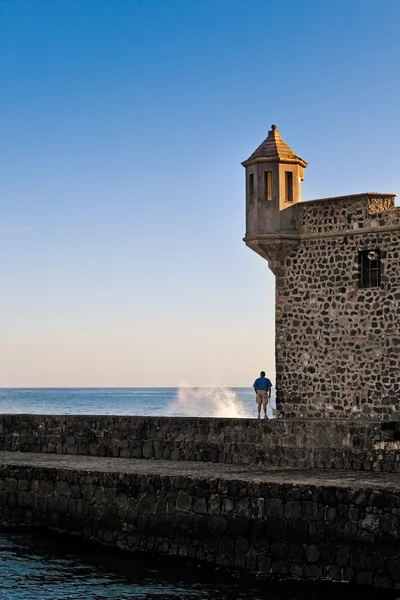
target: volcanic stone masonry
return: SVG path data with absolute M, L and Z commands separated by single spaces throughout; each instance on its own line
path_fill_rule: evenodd
M 400 327 L 400 210 L 394 209 L 393 198 L 382 198 L 368 194 L 353 197 L 309 202 L 299 205 L 300 243 L 286 258 L 276 277 L 276 342 L 278 402 L 286 417 L 303 416 L 316 417 L 337 416 L 354 417 L 358 416 L 399 419 L 400 381 L 399 377 Z M 359 288 L 359 251 L 379 248 L 381 264 L 381 283 L 379 287 Z M 380 204 L 389 210 L 374 213 Z
M 277 408 L 284 417 L 400 419 L 400 209 L 395 207 L 394 194 L 367 193 L 312 201 L 301 203 L 300 183 L 306 163 L 294 154 L 273 125 L 267 139 L 245 163 L 247 183 L 247 219 L 246 244 L 267 260 L 276 277 L 276 376 Z
M 361 481 L 343 477 L 339 486 L 331 479 L 321 480 L 306 472 L 288 474 L 251 468 L 228 467 L 221 465 L 211 467 L 175 464 L 170 461 L 147 461 L 70 456 L 66 457 L 11 453 L 2 453 L 0 472 L 0 523 L 4 526 L 41 526 L 53 530 L 77 535 L 93 541 L 129 550 L 144 550 L 187 557 L 268 577 L 289 577 L 303 579 L 326 579 L 392 588 L 400 586 L 399 529 L 400 493 L 389 475 L 385 479 Z
M 142 550 L 187 557 L 267 577 L 288 577 L 352 582 L 390 588 L 400 587 L 400 485 L 393 473 L 400 472 L 400 423 L 374 420 L 273 420 L 96 416 L 2 415 L 0 419 L 0 525 L 42 527 L 128 550 Z
M 339 471 L 400 472 L 400 422 L 391 421 L 338 419 L 334 420 L 312 419 L 279 419 L 264 421 L 253 419 L 104 416 L 12 415 L 1 415 L 0 420 L 0 451 L 68 455 L 144 459 L 147 464 L 151 459 L 202 463 L 250 465 L 260 465 L 265 469 L 269 467 L 288 467 L 325 469 Z

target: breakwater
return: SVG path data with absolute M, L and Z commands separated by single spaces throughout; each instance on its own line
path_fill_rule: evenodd
M 190 418 L 106 416 L 2 415 L 0 419 L 0 450 L 129 458 L 216 462 L 227 464 L 261 464 L 265 466 L 298 467 L 343 470 L 400 472 L 400 422 L 390 421 L 331 419 L 332 420 L 305 419 L 257 421 L 252 419 Z
M 397 424 L 379 422 L 261 421 L 256 420 L 116 417 L 72 417 L 5 415 L 0 418 L 0 525 L 41 526 L 116 547 L 182 556 L 267 577 L 292 577 L 302 579 L 327 579 L 393 588 L 400 586 L 400 544 L 399 540 L 400 486 L 393 474 L 397 469 L 396 438 Z
M 268 577 L 292 577 L 304 579 L 328 579 L 393 588 L 400 583 L 400 566 L 398 532 L 398 515 L 400 511 L 400 489 L 388 474 L 345 474 L 338 480 L 328 471 L 286 469 L 264 470 L 254 466 L 182 463 L 173 461 L 156 461 L 13 453 L 1 453 L 0 458 L 0 520 L 3 525 L 44 526 L 55 531 L 71 533 L 101 543 L 131 550 L 142 550 L 183 556 Z

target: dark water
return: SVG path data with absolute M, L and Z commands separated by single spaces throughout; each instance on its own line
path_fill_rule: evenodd
M 0 600 L 118 600 L 135 599 L 172 600 L 176 599 L 193 600 L 328 600 L 354 600 L 393 599 L 397 595 L 393 592 L 375 591 L 371 589 L 338 584 L 286 582 L 274 583 L 252 579 L 236 578 L 219 569 L 191 564 L 185 559 L 163 558 L 141 553 L 131 553 L 106 550 L 96 545 L 84 543 L 76 538 L 51 534 L 40 531 L 2 530 L 0 534 Z

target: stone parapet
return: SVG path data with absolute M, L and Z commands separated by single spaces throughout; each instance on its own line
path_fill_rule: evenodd
M 256 464 L 268 466 L 312 467 L 322 469 L 369 471 L 400 472 L 400 422 L 394 421 L 331 419 L 278 419 L 263 421 L 252 419 L 233 419 L 174 417 L 143 417 L 113 416 L 1 415 L 0 420 L 0 451 L 14 451 L 93 456 L 208 462 L 228 464 Z
M 380 227 L 395 227 L 400 228 L 400 210 L 395 208 L 395 194 L 385 194 L 365 193 L 304 202 L 298 206 L 299 214 L 299 232 L 301 237 L 305 238 L 310 235 L 338 234 L 347 235 L 366 229 Z

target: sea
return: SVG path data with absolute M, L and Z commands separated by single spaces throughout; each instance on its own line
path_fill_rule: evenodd
M 39 530 L 4 528 L 0 530 L 0 600 L 179 600 L 336 600 L 339 595 L 344 600 L 394 600 L 398 593 L 339 584 L 303 582 L 268 582 L 251 577 L 242 578 L 210 565 L 200 565 L 183 558 L 163 557 L 142 553 L 128 553 L 83 542 L 76 538 Z M 257 411 L 253 389 L 220 387 L 206 388 L 179 387 L 175 388 L 50 388 L 0 389 L 0 413 L 16 414 L 101 415 L 204 416 L 242 418 L 256 418 Z M 269 419 L 274 417 L 274 397 L 268 410 Z
M 253 388 L 205 387 L 192 388 L 183 386 L 176 388 L 24 388 L 0 388 L 0 413 L 20 414 L 99 415 L 171 416 L 190 416 L 248 418 L 255 417 L 257 412 L 254 392 Z M 271 406 L 268 407 L 268 415 L 272 418 L 275 404 L 273 396 Z

